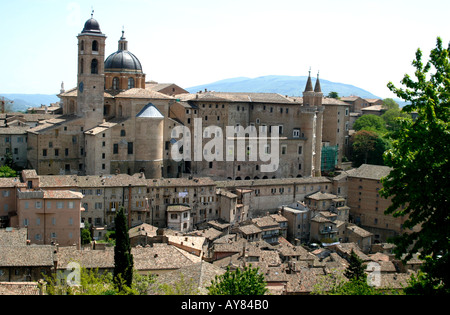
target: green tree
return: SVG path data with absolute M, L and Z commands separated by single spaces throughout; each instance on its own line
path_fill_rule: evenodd
M 207 289 L 209 295 L 263 295 L 267 293 L 266 284 L 263 274 L 259 273 L 259 268 L 252 268 L 250 264 L 242 270 L 239 268 L 231 272 L 229 267 L 225 273 L 215 278 Z
M 133 257 L 131 253 L 131 248 L 129 239 L 127 222 L 124 211 L 124 207 L 120 207 L 120 208 L 116 215 L 115 220 L 115 226 L 116 244 L 114 248 L 114 281 L 118 286 L 120 291 L 125 290 L 124 286 L 130 288 L 132 287 L 133 273 Z
M 352 135 L 352 144 L 353 154 L 352 158 L 354 167 L 358 167 L 363 164 L 367 164 L 382 165 L 384 164 L 383 158 L 383 154 L 390 146 L 389 142 L 385 139 L 381 137 L 376 133 L 372 131 L 361 130 Z
M 387 98 L 383 100 L 383 104 L 382 107 L 388 110 L 393 109 L 399 109 L 399 106 L 397 102 L 396 102 L 391 98 Z
M 367 277 L 363 263 L 363 262 L 356 254 L 352 248 L 351 254 L 349 258 L 349 265 L 346 269 L 344 273 L 345 276 L 350 280 L 355 280 L 360 281 L 358 280 L 366 281 Z
M 400 129 L 401 125 L 399 121 L 400 118 L 408 118 L 412 117 L 408 114 L 397 108 L 392 108 L 385 112 L 381 117 L 385 122 L 386 126 L 386 129 L 390 132 L 396 131 Z
M 329 98 L 340 99 L 338 92 L 332 91 L 330 92 L 329 92 L 328 96 Z
M 136 295 L 147 295 L 149 287 L 155 282 L 155 275 L 141 275 L 136 271 L 133 272 L 133 285 L 131 289 L 127 287 L 123 290 L 119 291 L 111 273 L 107 272 L 101 273 L 96 269 L 88 269 L 82 266 L 80 272 L 79 284 L 70 287 L 64 280 L 64 272 L 58 271 L 59 272 L 51 275 L 43 275 L 45 282 L 45 291 L 47 295 L 117 295 L 121 294 Z
M 86 245 L 91 243 L 92 239 L 89 227 L 83 227 L 85 228 L 81 229 L 81 244 Z
M 0 167 L 0 177 L 15 177 L 17 176 L 17 172 L 10 167 L 6 165 L 4 165 Z
M 362 130 L 373 131 L 379 134 L 383 134 L 387 132 L 384 120 L 379 116 L 371 114 L 366 114 L 368 115 L 363 115 L 356 120 L 353 126 L 353 129 L 357 131 Z
M 400 128 L 392 134 L 393 141 L 392 148 L 385 153 L 385 163 L 393 169 L 386 178 L 382 179 L 383 187 L 380 193 L 386 198 L 391 197 L 392 203 L 385 212 L 386 214 L 404 218 L 403 227 L 407 232 L 394 238 L 396 256 L 406 261 L 410 259 L 414 253 L 420 253 L 420 258 L 427 260 L 422 270 L 428 275 L 421 278 L 435 288 L 435 292 L 450 293 L 449 251 L 450 245 L 450 162 L 450 67 L 449 48 L 443 49 L 441 38 L 437 38 L 436 48 L 431 51 L 429 60 L 425 65 L 422 61 L 422 53 L 419 48 L 416 53 L 416 58 L 412 63 L 415 68 L 415 80 L 406 74 L 401 82 L 407 88 L 396 88 L 391 81 L 388 85 L 389 89 L 402 99 L 410 103 L 402 108 L 406 113 L 417 112 L 417 119 L 399 118 Z M 411 230 L 415 227 L 420 227 L 420 231 Z

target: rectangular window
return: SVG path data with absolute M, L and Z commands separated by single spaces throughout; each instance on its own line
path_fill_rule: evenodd
M 128 154 L 133 154 L 133 142 L 128 142 Z
M 113 154 L 118 154 L 119 152 L 119 146 L 116 142 L 116 144 L 113 144 Z

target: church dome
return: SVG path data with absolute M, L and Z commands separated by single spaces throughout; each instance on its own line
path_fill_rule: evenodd
M 110 72 L 121 72 L 142 73 L 142 67 L 140 62 L 135 55 L 128 51 L 128 42 L 124 35 L 124 31 L 122 31 L 122 36 L 119 41 L 118 51 L 110 55 L 105 61 L 105 71 Z
M 87 20 L 82 31 L 82 34 L 85 33 L 102 34 L 98 21 L 91 17 L 91 19 Z
M 119 50 L 108 57 L 105 61 L 105 71 L 112 72 L 131 72 L 135 73 L 137 72 L 142 73 L 142 67 L 140 62 L 137 57 L 130 52 L 126 50 Z

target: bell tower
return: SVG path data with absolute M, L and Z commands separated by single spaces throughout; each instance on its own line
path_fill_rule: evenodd
M 104 92 L 105 77 L 104 72 L 105 46 L 106 36 L 101 32 L 99 24 L 93 17 L 94 10 L 92 11 L 91 18 L 87 20 L 81 33 L 77 36 L 78 40 L 78 78 L 77 82 L 78 86 L 76 115 L 85 119 L 85 124 L 84 129 L 88 130 L 103 122 Z

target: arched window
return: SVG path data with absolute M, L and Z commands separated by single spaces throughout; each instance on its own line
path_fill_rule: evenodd
M 128 89 L 131 89 L 135 87 L 135 83 L 134 78 L 129 78 L 128 81 Z
M 84 59 L 82 59 L 80 60 L 80 64 L 79 67 L 80 65 L 79 73 L 82 74 L 84 73 Z
M 91 74 L 98 74 L 98 63 L 97 59 L 93 59 L 91 63 Z
M 95 39 L 92 43 L 92 51 L 98 52 L 96 51 L 98 51 L 98 43 Z
M 84 51 L 84 40 L 81 41 L 80 51 Z
M 119 79 L 118 77 L 114 77 L 113 80 L 112 88 L 115 90 L 118 90 L 119 88 Z
M 119 105 L 118 110 L 118 116 L 121 117 L 122 117 L 123 113 L 122 105 Z

